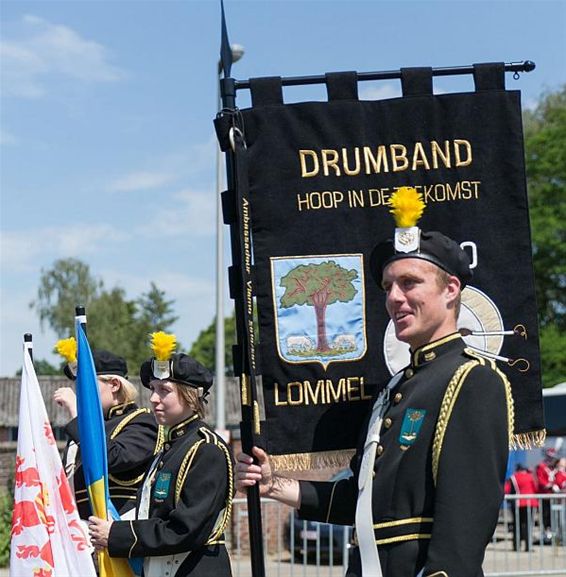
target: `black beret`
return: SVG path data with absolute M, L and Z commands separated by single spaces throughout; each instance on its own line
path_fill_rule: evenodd
M 183 353 L 175 353 L 168 362 L 170 375 L 167 377 L 157 377 L 154 373 L 154 358 L 146 360 L 141 366 L 140 371 L 140 377 L 143 385 L 147 388 L 152 380 L 161 379 L 168 380 L 195 388 L 202 388 L 204 393 L 207 393 L 213 383 L 213 375 L 209 370 L 196 360 L 189 356 Z
M 370 257 L 370 271 L 377 284 L 381 286 L 383 272 L 386 266 L 394 261 L 406 258 L 418 258 L 429 261 L 444 270 L 451 275 L 458 277 L 463 289 L 472 277 L 472 271 L 470 267 L 470 260 L 468 254 L 462 249 L 458 243 L 441 233 L 436 231 L 425 232 L 421 230 L 420 239 L 420 246 L 418 250 L 410 252 L 396 252 L 392 239 L 379 243 L 374 249 Z
M 127 378 L 128 371 L 125 359 L 105 350 L 93 350 L 92 353 L 96 375 L 109 375 L 107 374 L 118 375 Z M 72 380 L 76 380 L 76 375 L 71 367 L 67 364 L 64 368 L 65 375 Z

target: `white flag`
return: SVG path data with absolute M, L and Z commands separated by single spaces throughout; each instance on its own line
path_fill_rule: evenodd
M 12 526 L 10 566 L 10 577 L 97 577 L 91 555 L 87 532 L 79 517 L 75 502 L 66 477 L 49 421 L 37 378 L 28 350 L 29 345 L 25 342 L 21 387 Z

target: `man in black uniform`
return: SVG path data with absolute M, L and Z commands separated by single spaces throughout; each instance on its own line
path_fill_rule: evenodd
M 471 277 L 469 258 L 457 243 L 438 232 L 425 233 L 415 227 L 418 234 L 411 247 L 406 253 L 406 237 L 401 248 L 390 240 L 379 245 L 372 256 L 372 273 L 386 294 L 386 308 L 394 324 L 397 338 L 411 346 L 411 364 L 393 378 L 377 399 L 364 427 L 359 447 L 351 463 L 353 477 L 333 483 L 291 480 L 274 474 L 264 451 L 254 446 L 253 452 L 258 464 L 254 464 L 250 455 L 238 456 L 237 485 L 241 490 L 259 481 L 261 494 L 298 508 L 300 518 L 355 526 L 355 542 L 347 577 L 417 577 L 481 577 L 484 551 L 494 532 L 502 499 L 509 445 L 512 439 L 514 415 L 510 384 L 494 363 L 466 347 L 456 327 L 461 291 Z
M 92 544 L 98 549 L 107 547 L 111 557 L 144 557 L 144 577 L 186 577 L 229 577 L 231 573 L 230 560 L 225 546 L 224 533 L 231 512 L 233 493 L 233 466 L 231 453 L 226 443 L 203 422 L 204 412 L 203 399 L 212 384 L 212 375 L 205 367 L 187 355 L 178 352 L 166 361 L 151 359 L 141 366 L 142 383 L 153 391 L 150 399 L 158 422 L 169 427 L 167 439 L 162 451 L 151 465 L 138 496 L 136 520 L 110 522 L 94 517 L 88 518 Z
M 121 517 L 129 511 L 133 513 L 137 491 L 141 485 L 144 474 L 164 440 L 164 429 L 158 425 L 149 408 L 139 408 L 135 402 L 138 393 L 134 385 L 127 380 L 127 364 L 123 358 L 103 350 L 94 350 L 93 355 L 105 425 L 110 498 Z M 88 498 L 82 467 L 80 451 L 80 443 L 75 392 L 69 387 L 61 387 L 54 392 L 54 401 L 68 409 L 71 419 L 64 428 L 70 440 L 67 446 L 64 457 L 64 463 L 68 476 L 72 483 L 79 513 L 82 519 L 87 519 L 92 513 Z M 65 368 L 66 375 L 71 379 L 75 377 L 69 364 Z

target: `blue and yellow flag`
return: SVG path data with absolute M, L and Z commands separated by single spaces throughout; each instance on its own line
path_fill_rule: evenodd
M 106 437 L 103 417 L 94 362 L 88 341 L 80 319 L 77 318 L 75 327 L 77 344 L 77 378 L 76 382 L 78 422 L 80 439 L 82 463 L 86 486 L 91 507 L 94 515 L 107 520 L 109 512 L 113 518 L 117 517 L 116 511 L 109 498 L 107 456 Z M 98 560 L 100 577 L 127 577 L 134 576 L 126 559 L 114 558 L 110 557 L 107 550 L 103 550 L 99 554 Z

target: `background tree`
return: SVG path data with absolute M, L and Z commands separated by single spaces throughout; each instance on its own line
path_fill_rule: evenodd
M 36 375 L 41 376 L 59 376 L 64 374 L 63 367 L 63 363 L 59 366 L 55 366 L 51 364 L 51 363 L 44 359 L 35 359 L 35 357 L 33 362 Z M 23 373 L 21 368 L 17 370 L 16 375 L 19 376 Z
M 149 291 L 132 300 L 127 299 L 124 289 L 117 287 L 107 290 L 102 281 L 96 279 L 92 276 L 88 265 L 79 260 L 70 258 L 56 261 L 51 269 L 42 270 L 37 298 L 29 305 L 38 312 L 43 327 L 47 323 L 59 338 L 67 338 L 74 334 L 75 307 L 79 304 L 85 304 L 88 318 L 88 337 L 92 348 L 109 350 L 127 359 L 131 374 L 136 374 L 140 365 L 150 354 L 148 343 L 149 334 L 155 330 L 170 331 L 173 324 L 178 318 L 173 311 L 174 301 L 166 298 L 165 292 L 159 289 L 155 283 L 151 282 Z M 179 350 L 183 347 L 179 343 Z
M 540 327 L 542 372 L 544 386 L 551 386 L 566 379 L 566 300 L 565 296 L 566 280 L 566 85 L 561 90 L 543 96 L 535 110 L 524 112 L 526 167 L 528 184 L 535 281 Z
M 325 315 L 327 306 L 339 301 L 347 302 L 353 299 L 357 291 L 351 282 L 359 276 L 355 269 L 347 270 L 339 265 L 334 261 L 326 261 L 319 264 L 299 265 L 281 278 L 280 285 L 286 289 L 280 301 L 282 308 L 306 305 L 314 307 L 316 317 L 317 333 L 317 352 L 325 352 L 331 349 L 327 343 Z
M 67 337 L 74 332 L 75 305 L 81 304 L 88 307 L 98 296 L 103 286 L 102 281 L 98 281 L 91 276 L 89 266 L 78 259 L 69 258 L 55 261 L 53 267 L 47 270 L 41 269 L 40 282 L 36 299 L 30 303 L 30 308 L 34 308 L 38 313 L 42 328 L 47 324 L 59 338 Z
M 215 344 L 216 334 L 216 319 L 214 318 L 210 325 L 200 333 L 190 349 L 189 355 L 196 359 L 210 370 L 214 372 L 215 368 L 215 352 L 216 348 Z M 233 313 L 230 317 L 226 317 L 224 322 L 225 336 L 225 375 L 234 376 L 232 352 L 232 347 L 236 342 L 236 331 L 235 314 Z

